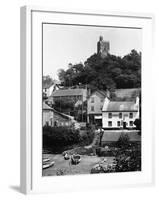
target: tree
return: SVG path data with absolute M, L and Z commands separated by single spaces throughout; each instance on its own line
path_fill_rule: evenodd
M 51 85 L 52 82 L 53 84 L 53 80 L 48 74 L 47 76 L 43 76 L 43 85 Z
M 108 56 L 104 58 L 101 58 L 98 54 L 94 54 L 87 59 L 84 63 L 84 65 L 81 63 L 73 65 L 71 64 L 67 70 L 62 70 L 62 68 L 59 72 L 59 78 L 63 83 L 64 86 L 76 86 L 82 84 L 82 85 L 86 85 L 87 84 L 90 89 L 98 89 L 102 90 L 118 88 L 132 88 L 141 87 L 141 53 L 139 53 L 135 50 L 133 50 L 128 54 L 126 55 L 122 58 L 118 56 L 108 54 Z

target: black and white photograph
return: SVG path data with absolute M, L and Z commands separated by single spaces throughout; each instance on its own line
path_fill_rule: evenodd
M 138 28 L 132 28 L 108 26 L 50 23 L 42 23 L 42 90 L 41 94 L 42 102 L 42 176 L 60 176 L 71 175 L 126 172 L 142 171 L 142 164 L 141 143 L 142 139 L 141 126 L 142 117 L 141 113 L 142 105 L 141 92 L 142 94 L 141 76 L 142 62 L 141 64 L 142 52 L 142 29 Z

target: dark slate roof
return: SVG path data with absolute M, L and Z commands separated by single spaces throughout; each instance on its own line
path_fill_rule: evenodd
M 85 89 L 58 89 L 60 90 L 53 91 L 52 94 L 53 97 L 66 96 L 77 96 L 82 95 L 85 93 L 83 92 L 87 90 Z
M 141 88 L 130 88 L 128 89 L 116 89 L 114 92 L 117 98 L 136 98 L 137 95 L 138 97 L 141 92 Z
M 88 99 L 89 98 L 94 94 L 96 94 L 94 93 L 101 95 L 99 96 L 103 98 L 104 96 L 104 99 L 107 95 L 107 91 L 99 90 L 97 90 L 93 92 L 89 95 Z
M 136 106 L 135 108 L 135 103 L 132 101 L 128 102 L 130 101 L 110 101 L 107 108 L 108 109 L 104 109 L 103 107 L 103 111 L 137 111 Z
M 120 137 L 120 136 L 122 133 L 122 131 L 114 131 L 114 132 L 112 131 L 108 132 L 110 131 L 105 131 L 102 138 L 102 142 L 117 142 Z M 123 134 L 127 134 L 128 135 L 131 142 L 140 141 L 141 141 L 141 136 L 136 132 L 138 131 L 129 131 L 126 133 L 127 132 L 123 132 Z
M 107 96 L 107 91 L 99 90 L 96 91 L 98 92 L 105 97 Z
M 49 110 L 57 114 L 62 116 L 63 117 L 67 119 L 74 119 L 74 117 L 69 115 L 67 115 L 63 113 L 57 111 L 53 108 L 52 108 L 49 106 L 44 102 L 43 101 L 43 105 L 42 109 L 45 110 Z

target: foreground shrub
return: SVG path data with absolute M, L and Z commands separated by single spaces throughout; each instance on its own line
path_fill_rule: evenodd
M 110 163 L 112 164 L 97 164 L 92 168 L 90 172 L 91 174 L 100 173 L 110 173 L 115 172 L 115 163 Z
M 119 151 L 118 154 L 115 159 L 116 161 L 116 165 L 115 170 L 116 172 L 120 172 L 137 171 L 141 171 L 141 146 L 139 145 L 135 145 L 131 147 L 131 148 Z

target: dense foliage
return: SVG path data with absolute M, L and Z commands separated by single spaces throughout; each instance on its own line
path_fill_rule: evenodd
M 120 148 L 125 148 L 129 147 L 130 143 L 129 141 L 130 139 L 128 135 L 129 134 L 122 133 L 119 138 L 117 142 L 116 141 L 116 146 Z
M 110 54 L 106 57 L 101 59 L 101 55 L 95 54 L 88 58 L 84 64 L 81 63 L 73 65 L 69 65 L 69 68 L 66 70 L 60 69 L 59 72 L 59 78 L 62 83 L 65 87 L 72 86 L 82 85 L 86 85 L 93 90 L 96 89 L 104 89 L 102 90 L 117 88 L 136 88 L 141 87 L 141 53 L 139 53 L 135 50 L 132 50 L 131 53 L 123 57 L 122 58 L 114 55 L 110 55 Z
M 65 127 L 56 127 L 44 126 L 43 129 L 43 147 L 50 150 L 55 153 L 56 152 L 60 153 L 67 149 L 71 148 L 74 146 L 83 146 L 88 145 L 91 143 L 92 143 L 94 136 L 94 131 L 91 130 L 93 129 L 87 129 L 84 134 L 81 135 L 79 131 L 80 130 L 75 130 L 71 128 Z
M 48 75 L 47 76 L 43 76 L 43 85 L 50 85 L 54 82 L 52 78 Z
M 116 163 L 115 171 L 117 172 L 121 172 L 136 171 L 141 171 L 141 145 L 137 144 L 135 144 L 133 145 L 127 149 L 121 149 L 118 153 L 118 154 L 115 159 Z
M 77 143 L 80 142 L 80 138 L 79 131 L 71 129 L 72 128 L 62 127 L 56 127 L 44 126 L 43 129 L 43 145 L 46 146 L 60 146 L 58 147 L 63 146 L 72 145 Z

